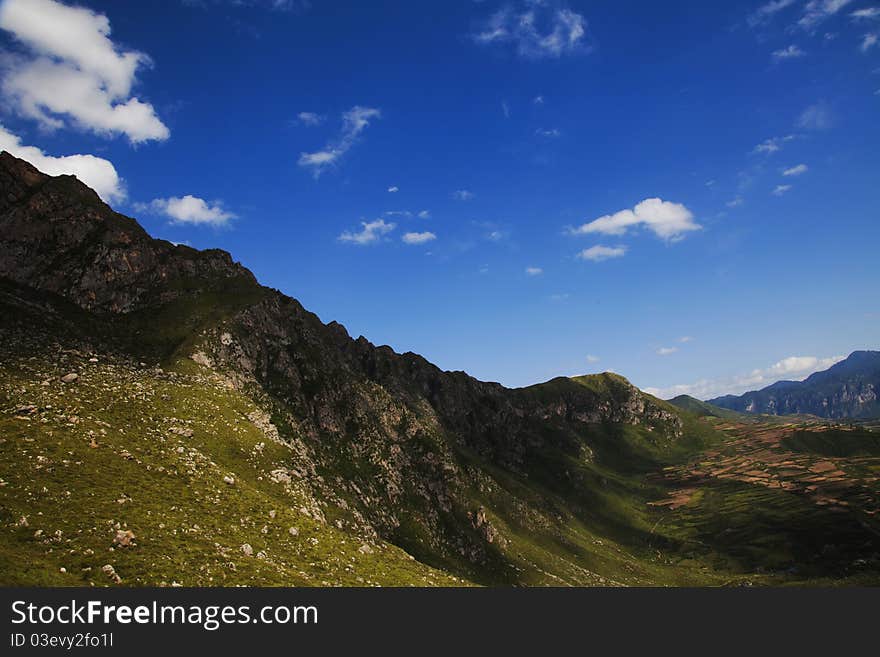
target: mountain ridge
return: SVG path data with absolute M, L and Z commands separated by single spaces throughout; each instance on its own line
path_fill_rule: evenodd
M 858 350 L 825 370 L 813 373 L 802 381 L 778 381 L 764 388 L 739 395 L 726 395 L 708 400 L 707 403 L 739 412 L 779 415 L 808 414 L 831 419 L 871 419 L 880 417 L 880 402 L 877 397 L 880 386 L 880 351 Z

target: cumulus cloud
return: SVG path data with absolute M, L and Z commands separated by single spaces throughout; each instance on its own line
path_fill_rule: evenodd
M 656 353 L 661 356 L 665 356 L 670 355 L 678 351 L 678 347 L 661 347 L 656 350 Z
M 432 232 L 426 231 L 424 232 L 407 232 L 402 237 L 403 242 L 410 245 L 420 245 L 437 239 L 437 235 Z
M 455 190 L 451 195 L 454 200 L 462 201 L 466 201 L 470 200 L 474 198 L 475 194 L 470 191 L 466 190 Z
M 539 267 L 530 266 L 525 269 L 525 273 L 529 276 L 538 276 L 543 274 L 543 269 Z
M 644 388 L 647 393 L 666 399 L 683 394 L 691 395 L 700 399 L 708 399 L 727 394 L 739 394 L 764 387 L 780 379 L 791 380 L 802 380 L 814 372 L 824 370 L 844 359 L 844 356 L 835 356 L 824 358 L 812 356 L 792 356 L 782 359 L 766 368 L 755 369 L 748 373 L 716 379 L 704 379 L 688 384 L 679 384 L 666 387 Z
M 171 219 L 173 223 L 183 224 L 221 226 L 226 225 L 231 219 L 236 218 L 234 214 L 225 210 L 220 202 L 207 202 L 203 199 L 190 195 L 180 197 L 173 197 L 161 199 L 155 199 L 149 203 L 148 209 L 152 211 L 166 216 Z
M 338 240 L 342 242 L 351 243 L 359 245 L 368 245 L 379 241 L 382 237 L 395 229 L 396 223 L 386 223 L 383 219 L 378 219 L 370 222 L 361 222 L 362 229 L 356 232 L 352 231 L 346 231 L 338 236 Z
M 422 210 L 417 213 L 417 217 L 421 219 L 428 219 L 432 216 L 428 210 Z
M 872 48 L 878 44 L 878 33 L 868 33 L 870 34 L 865 34 L 859 48 L 861 52 L 866 53 Z
M 808 166 L 805 164 L 798 164 L 798 165 L 785 169 L 782 173 L 782 175 L 787 177 L 800 176 L 808 171 Z
M 796 0 L 773 0 L 761 6 L 747 17 L 747 22 L 752 28 L 763 24 L 767 22 L 778 13 L 796 2 Z
M 563 55 L 585 50 L 586 22 L 584 16 L 557 2 L 536 2 L 532 0 L 525 3 L 518 8 L 506 7 L 494 13 L 483 25 L 480 31 L 473 35 L 474 41 L 481 44 L 504 44 L 512 46 L 518 55 L 527 58 L 557 58 Z
M 369 125 L 371 120 L 380 118 L 382 113 L 379 109 L 360 106 L 355 106 L 342 114 L 342 127 L 340 133 L 336 139 L 328 144 L 321 150 L 310 153 L 305 152 L 301 153 L 298 163 L 301 167 L 311 168 L 314 176 L 319 177 L 328 167 L 337 163 L 355 144 L 359 136 Z
M 315 126 L 321 124 L 325 118 L 321 115 L 313 112 L 302 111 L 297 114 L 297 120 L 300 124 L 308 126 Z
M 125 186 L 111 161 L 89 154 L 77 154 L 57 157 L 48 155 L 37 147 L 23 145 L 19 137 L 11 133 L 0 123 L 0 149 L 29 162 L 47 175 L 74 175 L 81 181 L 93 189 L 107 203 L 119 202 L 126 198 Z
M 790 45 L 785 48 L 777 50 L 772 53 L 773 58 L 778 61 L 781 60 L 792 59 L 802 57 L 806 55 L 804 51 L 796 45 Z
M 784 185 L 777 185 L 774 189 L 772 193 L 777 196 L 781 196 L 791 190 L 793 186 L 786 184 Z
M 69 6 L 53 0 L 5 0 L 0 7 L 0 28 L 12 34 L 26 52 L 6 58 L 2 78 L 3 94 L 20 114 L 37 121 L 46 129 L 63 128 L 67 119 L 79 128 L 103 135 L 124 135 L 133 143 L 167 139 L 171 133 L 158 117 L 152 105 L 131 95 L 138 71 L 151 64 L 148 56 L 140 52 L 123 50 L 110 40 L 111 29 L 108 17 L 86 8 Z
M 701 229 L 700 225 L 694 222 L 693 214 L 684 205 L 663 200 L 659 198 L 649 198 L 639 203 L 632 209 L 625 209 L 611 215 L 606 215 L 570 230 L 570 234 L 579 235 L 598 233 L 609 235 L 624 235 L 631 227 L 644 226 L 666 241 L 681 239 L 688 232 Z
M 596 262 L 599 262 L 610 259 L 625 256 L 627 249 L 625 246 L 610 247 L 602 245 L 597 245 L 583 250 L 576 255 L 580 259 Z
M 395 186 L 391 186 L 386 190 L 390 193 L 395 193 L 399 191 L 399 187 Z
M 812 32 L 819 24 L 842 9 L 849 4 L 853 0 L 811 0 L 804 6 L 804 12 L 801 18 L 797 21 L 797 25 L 804 30 Z

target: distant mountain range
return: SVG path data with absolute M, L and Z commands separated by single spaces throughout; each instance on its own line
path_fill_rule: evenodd
M 760 390 L 748 392 L 738 396 L 728 395 L 708 400 L 710 405 L 745 413 L 780 415 L 808 414 L 831 419 L 851 418 L 858 419 L 871 419 L 880 417 L 880 351 L 855 351 L 849 357 L 826 370 L 814 373 L 802 381 L 779 381 Z

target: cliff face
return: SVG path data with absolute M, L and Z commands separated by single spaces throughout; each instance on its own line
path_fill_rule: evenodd
M 373 345 L 364 338 L 352 339 L 339 323 L 325 324 L 290 297 L 258 285 L 251 273 L 220 250 L 198 251 L 151 238 L 134 220 L 116 213 L 73 177 L 49 177 L 4 152 L 0 157 L 0 276 L 15 286 L 7 304 L 24 303 L 22 289 L 55 295 L 79 308 L 103 330 L 105 343 L 132 356 L 168 366 L 186 359 L 210 370 L 260 403 L 267 413 L 265 420 L 294 450 L 284 476 L 298 478 L 343 524 L 389 539 L 427 562 L 488 581 L 516 581 L 516 570 L 505 550 L 516 531 L 564 531 L 561 522 L 570 515 L 600 523 L 620 523 L 611 510 L 596 507 L 602 497 L 594 488 L 601 479 L 594 471 L 595 450 L 638 436 L 636 452 L 657 454 L 674 447 L 684 431 L 682 421 L 671 407 L 641 393 L 623 378 L 612 374 L 552 381 L 516 391 L 474 379 L 461 372 L 443 372 L 419 356 Z M 538 485 L 524 497 L 520 486 Z
M 803 381 L 789 381 L 779 382 L 761 390 L 749 392 L 739 396 L 729 395 L 708 401 L 717 406 L 742 412 L 778 415 L 807 414 L 825 418 L 838 419 L 850 418 L 865 419 L 880 417 L 880 351 L 855 351 L 847 358 L 824 371 L 815 373 Z

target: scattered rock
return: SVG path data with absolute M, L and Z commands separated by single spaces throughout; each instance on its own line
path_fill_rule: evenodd
M 76 373 L 71 372 L 61 377 L 60 380 L 61 382 L 66 384 L 73 383 L 77 381 L 80 376 Z
M 106 564 L 102 567 L 102 571 L 106 574 L 108 578 L 116 584 L 121 584 L 122 580 L 120 576 L 116 572 L 114 568 L 111 564 Z
M 244 555 L 248 556 L 252 556 L 253 554 L 253 549 L 251 545 L 247 543 L 241 545 L 240 549 Z
M 170 432 L 185 438 L 191 438 L 194 433 L 193 429 L 189 428 L 181 427 L 174 426 L 169 429 Z
M 37 406 L 31 404 L 27 404 L 19 407 L 15 409 L 14 413 L 15 415 L 24 416 L 31 415 L 37 412 Z
M 368 545 L 367 544 L 363 544 L 358 548 L 358 552 L 365 554 L 373 554 L 374 550 Z
M 298 536 L 299 532 L 299 530 L 295 527 L 290 527 L 288 531 L 291 536 Z
M 227 475 L 223 477 L 224 484 L 225 483 L 230 486 L 234 486 L 235 485 L 235 481 L 234 477 Z
M 137 544 L 134 543 L 135 535 L 131 530 L 117 530 L 114 539 L 114 543 L 121 547 L 127 547 L 134 546 Z

